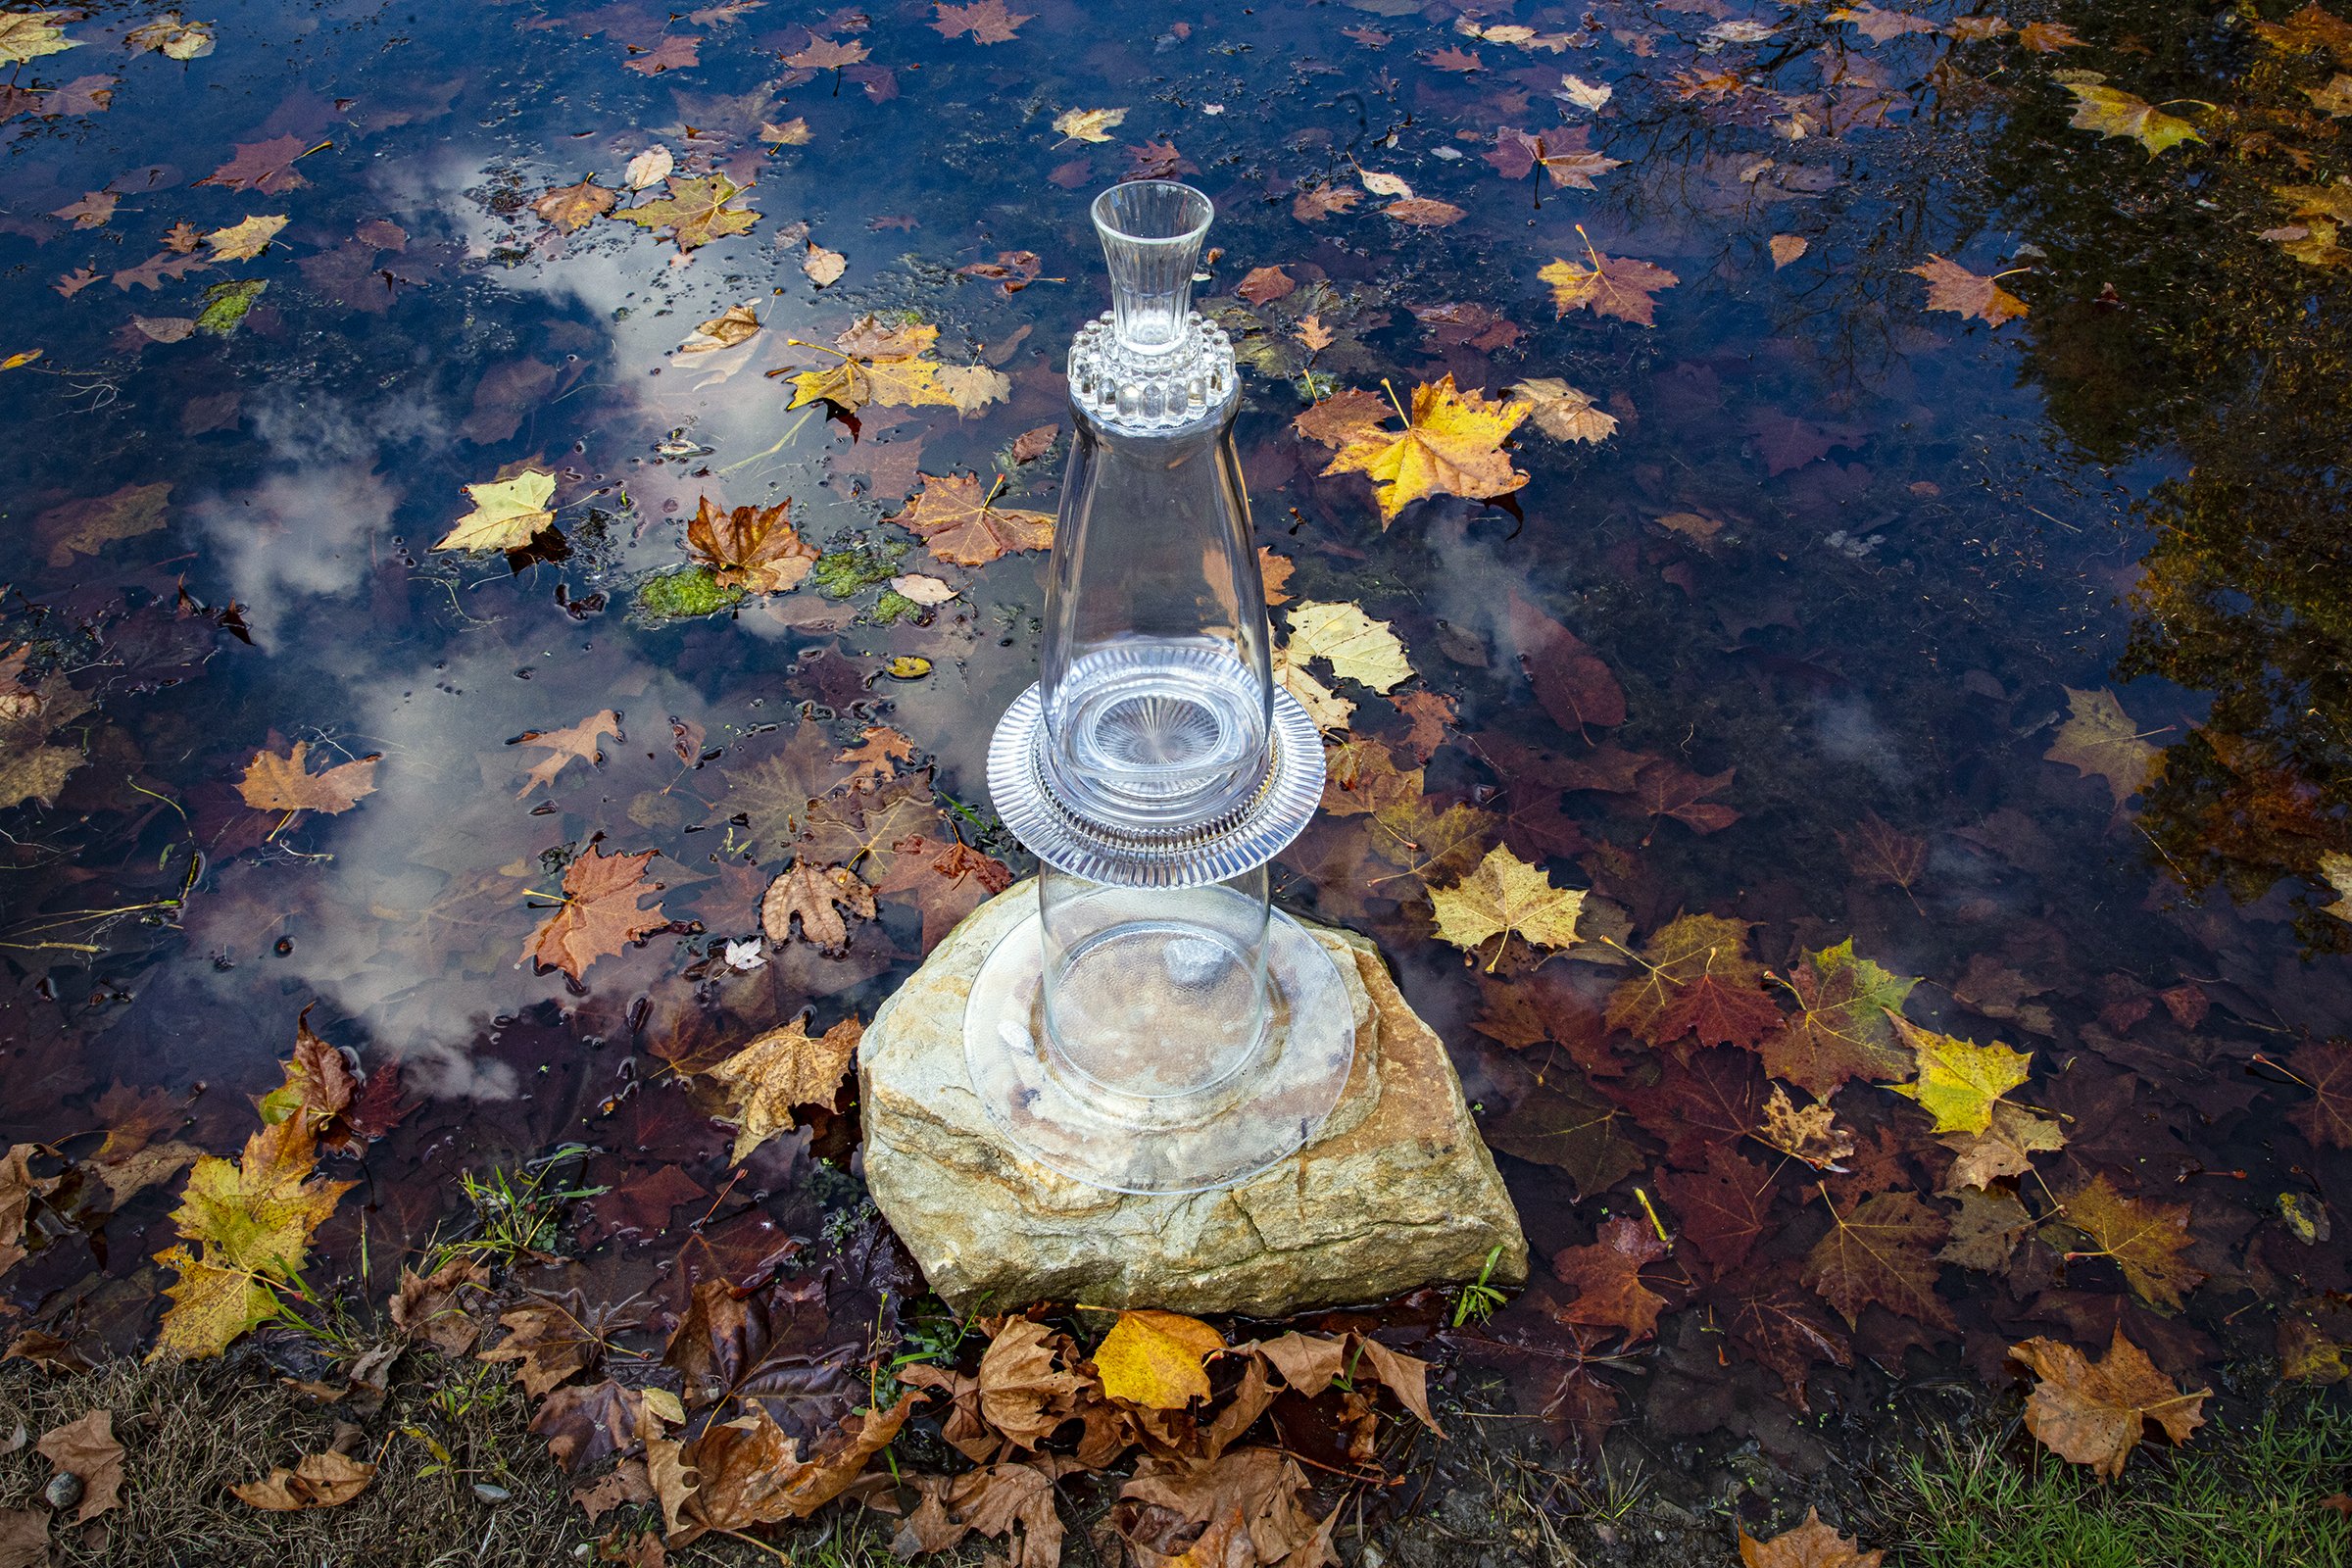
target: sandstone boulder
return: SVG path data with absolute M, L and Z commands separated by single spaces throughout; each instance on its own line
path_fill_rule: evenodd
M 1083 1185 L 1024 1158 L 1003 1144 L 969 1085 L 963 1050 L 963 1006 L 980 964 L 997 941 L 1034 909 L 1034 883 L 1020 883 L 965 919 L 877 1013 L 859 1047 L 865 1178 L 876 1202 L 922 1266 L 934 1290 L 957 1309 L 1010 1310 L 1040 1299 L 1280 1317 L 1313 1306 L 1376 1300 L 1422 1285 L 1474 1278 L 1498 1247 L 1492 1277 L 1504 1285 L 1524 1280 L 1528 1253 L 1516 1214 L 1471 1116 L 1442 1042 L 1404 1002 L 1371 942 L 1348 931 L 1308 926 L 1335 956 L 1356 1014 L 1357 1059 L 1340 1102 L 1313 1143 L 1259 1176 L 1221 1192 L 1181 1196 L 1124 1195 Z

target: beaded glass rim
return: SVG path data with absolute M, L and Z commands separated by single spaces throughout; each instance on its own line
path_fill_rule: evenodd
M 1149 838 L 1108 832 L 1069 812 L 1049 787 L 1041 761 L 1046 739 L 1040 687 L 1032 684 L 1008 707 L 995 731 L 989 753 L 988 775 L 992 803 L 1001 819 L 1029 852 L 1056 870 L 1107 885 L 1172 889 L 1206 886 L 1264 866 L 1303 830 L 1320 805 L 1327 770 L 1320 736 L 1298 701 L 1278 686 L 1273 690 L 1270 742 L 1272 761 L 1266 781 L 1249 805 L 1223 820 L 1187 833 Z

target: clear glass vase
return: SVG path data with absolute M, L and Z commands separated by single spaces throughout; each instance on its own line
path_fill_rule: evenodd
M 1243 1181 L 1302 1146 L 1339 1099 L 1353 1062 L 1354 1008 L 1337 966 L 1313 935 L 1270 907 L 1268 862 L 1310 819 L 1324 785 L 1321 741 L 1297 702 L 1274 690 L 1262 582 L 1232 430 L 1241 396 L 1230 340 L 1190 309 L 1191 286 L 1213 208 L 1202 194 L 1171 181 L 1134 181 L 1102 193 L 1092 213 L 1109 264 L 1113 308 L 1076 335 L 1068 366 L 1075 433 L 1056 524 L 1039 682 L 1008 709 L 990 747 L 990 794 L 1000 816 L 1041 862 L 1036 920 L 1004 937 L 981 969 L 965 1006 L 966 1056 L 975 1092 L 1010 1144 L 1054 1170 L 1097 1186 L 1131 1192 L 1193 1193 Z

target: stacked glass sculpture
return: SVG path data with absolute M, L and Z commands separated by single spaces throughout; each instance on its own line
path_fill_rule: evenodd
M 996 811 L 1041 862 L 1038 915 L 1007 934 L 985 962 L 966 1008 L 966 1051 L 973 1086 L 1010 1145 L 1059 1173 L 1118 1192 L 1180 1193 L 1226 1187 L 1262 1171 L 1305 1144 L 1336 1103 L 1353 1063 L 1353 1008 L 1329 952 L 1269 902 L 1268 863 L 1312 817 L 1325 781 L 1321 741 L 1302 709 L 1271 680 L 1268 618 L 1232 429 L 1240 396 L 1229 339 L 1189 308 L 1195 270 L 1214 209 L 1202 193 L 1173 181 L 1134 181 L 1102 193 L 1092 211 L 1108 261 L 1114 308 L 1074 339 L 1067 371 L 1076 432 L 1054 535 L 1041 679 L 1010 706 L 993 737 L 988 773 Z

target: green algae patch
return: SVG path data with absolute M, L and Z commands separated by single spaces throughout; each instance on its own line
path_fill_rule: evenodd
M 741 604 L 747 595 L 742 587 L 717 584 L 710 569 L 697 565 L 654 576 L 638 587 L 635 603 L 638 612 L 652 621 L 668 621 L 701 617 L 732 610 Z

